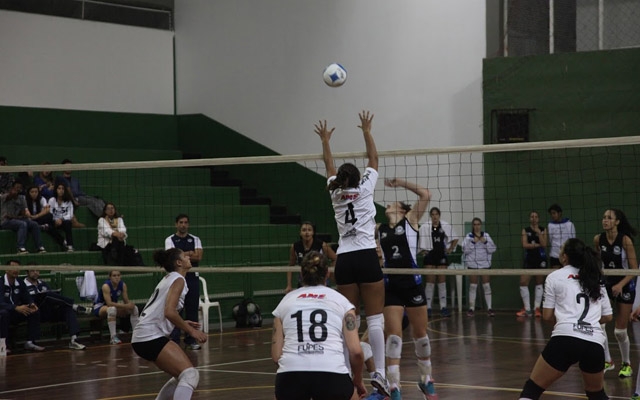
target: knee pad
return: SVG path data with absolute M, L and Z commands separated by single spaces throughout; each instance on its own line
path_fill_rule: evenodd
M 117 310 L 115 306 L 112 306 L 107 308 L 107 314 L 108 318 L 113 318 L 113 319 L 117 317 Z
M 364 357 L 364 361 L 366 361 L 372 357 L 373 357 L 373 355 L 371 347 L 369 343 L 365 342 L 360 342 L 361 347 L 363 351 Z
M 431 354 L 430 341 L 428 336 L 414 340 L 415 351 L 416 355 L 419 359 L 425 359 L 430 358 Z
M 179 382 L 178 381 L 178 386 L 188 386 L 194 390 L 197 388 L 199 381 L 199 373 L 193 366 L 182 371 L 178 378 Z
M 599 391 L 595 392 L 591 392 L 587 391 L 585 392 L 588 399 L 589 400 L 608 400 L 609 398 L 606 394 L 604 388 Z
M 528 379 L 525 384 L 523 389 L 520 395 L 521 398 L 526 398 L 536 400 L 540 398 L 545 389 L 539 386 L 534 382 L 530 379 Z
M 621 329 L 615 328 L 614 333 L 614 334 L 616 338 L 619 343 L 623 343 L 627 341 L 628 341 L 628 334 L 626 329 Z
M 391 359 L 400 359 L 402 351 L 402 338 L 396 335 L 389 335 L 386 342 L 386 356 Z
M 376 328 L 383 330 L 384 320 L 383 315 L 381 314 L 375 314 L 377 315 L 367 316 L 366 318 L 367 324 L 369 331 L 370 331 Z

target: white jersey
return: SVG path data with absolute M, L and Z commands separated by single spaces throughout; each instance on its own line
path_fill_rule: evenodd
M 168 337 L 174 329 L 174 324 L 167 319 L 164 314 L 165 303 L 171 286 L 176 280 L 180 279 L 185 280 L 183 276 L 174 271 L 168 274 L 159 282 L 150 298 L 141 313 L 137 324 L 134 329 L 131 341 L 132 343 L 149 341 L 163 336 Z M 184 306 L 184 298 L 188 291 L 187 285 L 185 281 L 184 286 L 177 305 L 177 310 L 180 311 Z
M 596 301 L 591 300 L 582 290 L 578 279 L 579 269 L 568 265 L 548 275 L 545 282 L 544 308 L 553 308 L 556 320 L 551 336 L 569 336 L 604 345 L 606 338 L 606 334 L 601 328 L 599 321 L 603 315 L 612 315 L 612 308 L 606 290 L 602 285 L 600 289 L 602 297 Z
M 376 211 L 374 200 L 374 192 L 379 173 L 375 169 L 367 167 L 358 188 L 336 189 L 330 193 L 339 235 L 339 243 L 337 254 L 366 249 L 376 249 L 375 233 L 376 225 L 375 219 Z M 328 184 L 336 179 L 336 175 L 328 178 Z
M 574 225 L 569 219 L 565 218 L 559 222 L 549 222 L 548 227 L 548 236 L 550 244 L 550 257 L 559 258 L 560 249 L 566 240 L 577 237 Z
M 305 286 L 288 293 L 281 301 L 272 314 L 282 321 L 284 336 L 284 343 L 282 355 L 278 361 L 279 366 L 277 373 L 296 371 L 311 371 L 330 372 L 342 374 L 349 373 L 345 360 L 344 351 L 343 322 L 345 314 L 355 308 L 343 295 L 332 289 L 325 286 Z

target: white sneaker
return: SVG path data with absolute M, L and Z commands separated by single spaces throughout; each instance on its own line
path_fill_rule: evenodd
M 371 378 L 371 385 L 375 388 L 381 393 L 388 397 L 389 397 L 391 392 L 389 383 L 386 378 L 382 376 L 379 372 L 374 372 Z
M 110 340 L 110 344 L 115 344 L 117 345 L 122 343 L 118 336 L 113 336 Z
M 192 350 L 199 350 L 201 349 L 201 345 L 197 343 L 192 343 L 186 346 Z
M 24 348 L 27 350 L 37 351 L 40 352 L 45 350 L 45 348 L 34 343 L 30 341 L 29 341 L 25 343 Z
M 83 350 L 87 347 L 84 345 L 79 343 L 74 340 L 72 340 L 71 342 L 70 340 L 69 347 L 70 349 L 79 350 Z
M 66 247 L 66 251 L 69 252 L 74 252 L 74 250 L 73 246 L 70 245 Z

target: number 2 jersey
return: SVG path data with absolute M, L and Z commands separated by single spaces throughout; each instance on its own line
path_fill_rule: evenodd
M 168 337 L 174 329 L 174 324 L 167 319 L 164 314 L 165 303 L 171 286 L 176 280 L 180 279 L 185 280 L 183 276 L 174 271 L 166 275 L 157 285 L 151 297 L 140 314 L 139 321 L 134 329 L 131 342 L 133 343 L 149 341 L 163 336 Z M 178 311 L 182 309 L 184 305 L 184 298 L 188 290 L 186 282 L 178 300 L 177 309 Z
M 337 254 L 360 250 L 376 248 L 375 235 L 376 224 L 375 220 L 376 212 L 374 201 L 374 191 L 378 177 L 378 173 L 374 168 L 366 167 L 358 188 L 338 189 L 331 191 L 331 198 L 339 235 L 339 243 Z M 327 179 L 329 184 L 337 177 L 333 176 Z
M 343 324 L 345 313 L 355 308 L 343 295 L 332 289 L 325 286 L 306 286 L 288 293 L 273 311 L 273 315 L 282 321 L 284 336 L 284 343 L 282 355 L 278 361 L 279 366 L 277 373 L 297 371 L 316 371 L 343 374 L 349 373 L 345 360 L 344 351 Z
M 551 336 L 569 336 L 604 345 L 606 337 L 599 323 L 602 315 L 612 315 L 612 309 L 605 287 L 600 287 L 601 298 L 596 301 L 591 300 L 582 290 L 578 278 L 580 269 L 568 265 L 549 274 L 545 282 L 544 308 L 553 308 L 556 320 Z

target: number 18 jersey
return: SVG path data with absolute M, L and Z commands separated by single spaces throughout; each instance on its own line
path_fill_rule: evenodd
M 548 275 L 545 284 L 545 293 L 544 308 L 553 308 L 556 320 L 551 336 L 569 336 L 604 345 L 606 338 L 605 334 L 601 328 L 599 321 L 602 315 L 612 315 L 612 309 L 605 287 L 600 287 L 601 298 L 593 302 L 582 290 L 578 278 L 580 269 L 568 265 Z
M 376 224 L 375 220 L 376 212 L 374 201 L 374 192 L 379 173 L 375 169 L 367 167 L 358 188 L 338 189 L 331 192 L 331 198 L 338 230 L 340 236 L 337 254 L 367 249 L 376 249 L 375 234 Z M 333 176 L 328 179 L 328 184 L 337 177 Z
M 343 374 L 349 373 L 345 361 L 344 353 L 343 322 L 346 313 L 355 308 L 345 297 L 336 291 L 325 286 L 306 286 L 295 290 L 286 295 L 273 312 L 273 315 L 281 320 L 285 337 L 282 355 L 278 362 L 279 366 L 277 373 L 297 371 L 312 371 L 329 372 Z

